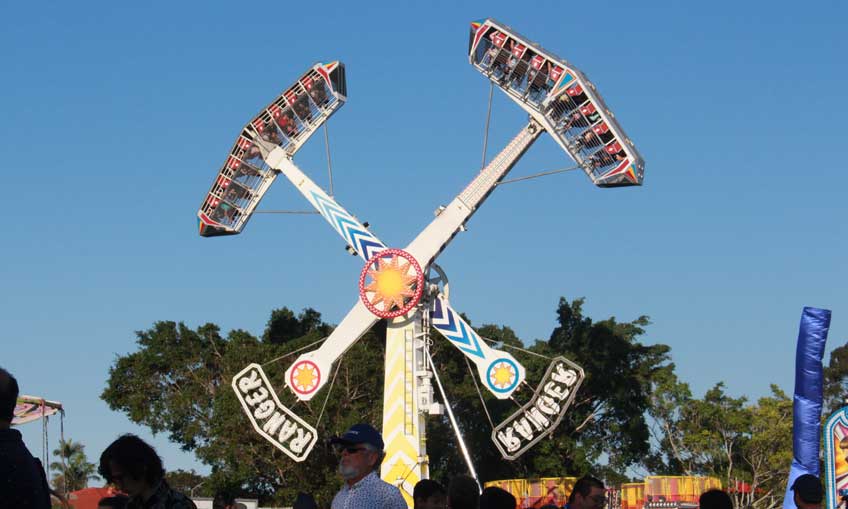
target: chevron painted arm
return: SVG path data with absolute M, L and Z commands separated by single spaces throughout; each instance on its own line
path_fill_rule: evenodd
M 272 154 L 268 159 L 269 165 L 282 172 L 345 241 L 348 245 L 352 247 L 363 260 L 367 261 L 375 254 L 385 249 L 385 245 L 352 215 L 327 194 L 293 163 L 291 159 L 283 154 Z
M 506 399 L 517 389 L 525 378 L 525 369 L 508 353 L 489 347 L 462 317 L 441 296 L 437 296 L 433 301 L 431 309 L 431 325 L 465 355 L 476 367 L 484 386 L 499 399 Z

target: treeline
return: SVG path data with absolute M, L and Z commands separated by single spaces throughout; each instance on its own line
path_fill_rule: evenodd
M 743 481 L 754 489 L 737 495 L 738 508 L 751 505 L 759 509 L 775 508 L 782 498 L 791 455 L 792 399 L 773 385 L 771 395 L 754 402 L 726 395 L 720 381 L 702 397 L 694 397 L 686 383 L 678 379 L 668 345 L 640 342 L 650 321 L 644 315 L 626 323 L 612 317 L 596 321 L 582 314 L 583 299 L 560 301 L 556 311 L 558 324 L 547 340 L 525 345 L 508 326 L 485 325 L 475 328 L 483 337 L 529 350 L 539 356 L 512 352 L 526 366 L 529 381 L 539 380 L 550 362 L 543 357 L 564 356 L 585 368 L 586 378 L 558 429 L 513 463 L 502 460 L 491 440 L 492 429 L 463 356 L 446 341 L 435 340 L 431 352 L 482 480 L 525 477 L 580 475 L 589 471 L 613 484 L 650 474 L 717 476 L 726 485 Z M 284 388 L 283 373 L 296 356 L 291 353 L 327 336 L 332 329 L 315 310 L 307 309 L 298 314 L 283 307 L 272 312 L 261 339 L 241 329 L 222 335 L 219 327 L 211 323 L 192 329 L 171 321 L 156 322 L 150 329 L 137 332 L 138 351 L 115 359 L 102 397 L 113 410 L 124 412 L 130 419 L 168 437 L 212 468 L 208 480 L 189 475 L 184 485 L 204 483 L 198 494 L 224 489 L 279 505 L 291 502 L 298 491 L 309 491 L 322 501 L 329 501 L 340 486 L 334 453 L 320 441 L 305 463 L 294 463 L 253 431 L 230 387 L 231 377 L 252 361 L 262 364 L 283 403 L 312 424 L 326 404 L 317 430 L 323 439 L 339 433 L 360 420 L 381 425 L 385 323 L 380 322 L 344 355 L 331 394 L 325 389 L 309 402 L 299 402 Z M 429 418 L 427 431 L 431 476 L 439 480 L 467 471 L 446 418 Z M 848 367 L 848 347 L 835 350 L 826 373 L 825 391 L 830 408 L 840 406 Z M 495 400 L 486 393 L 482 397 L 496 424 L 515 410 L 514 403 Z

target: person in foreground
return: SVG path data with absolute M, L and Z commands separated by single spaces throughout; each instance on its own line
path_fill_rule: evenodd
M 165 473 L 161 459 L 152 447 L 135 435 L 126 434 L 121 436 L 106 448 L 101 455 L 98 472 L 107 481 L 129 495 L 128 509 L 197 509 L 192 500 L 170 488 L 164 479 Z
M 517 502 L 514 496 L 510 493 L 502 488 L 490 486 L 484 489 L 480 495 L 479 504 L 479 509 L 515 509 L 517 505 Z
M 586 475 L 577 480 L 573 489 L 569 496 L 568 503 L 569 509 L 603 509 L 606 500 L 605 491 L 605 486 L 601 481 L 593 477 Z
M 125 495 L 118 494 L 118 495 L 101 498 L 98 503 L 97 509 L 126 509 L 129 498 Z
M 710 489 L 699 496 L 699 505 L 700 509 L 733 509 L 732 501 L 729 495 L 721 489 Z
M 407 509 L 406 503 L 398 488 L 380 479 L 376 472 L 384 458 L 384 444 L 380 433 L 369 424 L 362 423 L 354 425 L 341 436 L 332 438 L 330 442 L 340 454 L 338 472 L 344 480 L 344 485 L 334 498 L 331 505 L 332 509 Z
M 794 500 L 795 504 L 798 509 L 821 509 L 824 496 L 822 484 L 819 478 L 811 474 L 804 474 L 795 479 L 791 488 L 794 493 Z
M 447 505 L 449 509 L 476 509 L 479 507 L 480 487 L 477 481 L 472 477 L 465 475 L 459 475 L 451 479 L 448 488 Z
M 413 493 L 413 509 L 445 509 L 447 505 L 446 493 L 444 487 L 439 483 L 430 479 L 422 479 L 414 486 Z
M 21 433 L 17 430 L 10 429 L 19 392 L 17 380 L 7 371 L 0 367 L 0 507 L 20 509 L 47 509 L 51 508 L 50 492 L 41 463 L 33 457 L 24 444 Z

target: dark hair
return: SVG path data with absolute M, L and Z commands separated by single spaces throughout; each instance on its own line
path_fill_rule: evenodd
M 727 493 L 719 489 L 711 489 L 701 494 L 699 498 L 699 505 L 701 509 L 733 509 L 733 505 L 731 499 Z
M 9 372 L 0 367 L 0 420 L 12 421 L 14 417 L 14 411 L 19 393 L 19 387 L 16 379 Z
M 414 486 L 413 493 L 413 500 L 426 500 L 435 495 L 439 494 L 445 497 L 446 493 L 444 487 L 436 481 L 429 479 L 422 479 Z
M 292 507 L 294 509 L 317 509 L 318 505 L 312 495 L 304 492 L 299 492 L 295 501 Z
M 104 450 L 100 457 L 98 472 L 107 482 L 112 483 L 110 461 L 118 465 L 135 479 L 145 479 L 149 484 L 154 485 L 163 478 L 165 474 L 161 459 L 156 452 L 154 448 L 135 435 L 131 434 L 124 434 L 117 439 Z
M 235 497 L 231 493 L 227 492 L 217 492 L 214 497 L 212 505 L 213 509 L 223 509 L 234 504 L 235 502 Z
M 588 497 L 594 487 L 603 490 L 605 489 L 604 484 L 596 478 L 588 475 L 586 475 L 577 480 L 571 493 L 569 494 L 568 503 L 573 504 L 575 496 L 578 492 L 583 497 Z
M 451 479 L 448 490 L 448 504 L 451 509 L 476 509 L 479 505 L 479 485 L 472 477 L 461 475 Z
M 514 496 L 510 493 L 502 488 L 490 486 L 490 487 L 485 488 L 479 498 L 479 509 L 515 509 L 517 502 Z
M 101 498 L 98 502 L 98 506 L 108 506 L 115 509 L 125 509 L 129 501 L 129 497 L 120 494 L 118 495 Z

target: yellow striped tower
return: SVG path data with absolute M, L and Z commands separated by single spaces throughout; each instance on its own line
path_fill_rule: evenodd
M 429 477 L 426 437 L 425 417 L 433 398 L 424 352 L 425 340 L 422 335 L 422 313 L 416 311 L 407 315 L 390 320 L 387 328 L 382 432 L 385 445 L 386 457 L 381 468 L 381 477 L 387 482 L 399 487 L 409 507 L 413 507 L 412 491 L 418 481 Z

